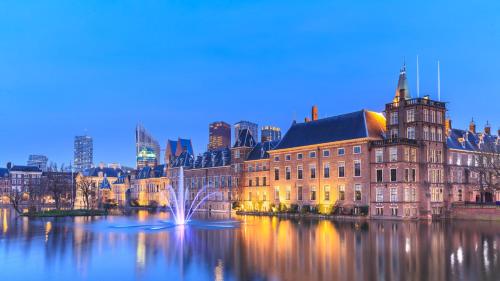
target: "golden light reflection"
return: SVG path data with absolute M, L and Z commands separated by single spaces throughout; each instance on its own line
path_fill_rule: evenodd
M 214 272 L 215 276 L 215 281 L 223 281 L 224 279 L 224 265 L 222 260 L 218 260 L 217 265 L 215 268 Z
M 4 209 L 2 213 L 3 213 L 3 222 L 2 226 L 3 230 L 3 233 L 7 233 L 8 229 L 8 221 L 7 217 L 8 213 L 7 214 L 8 210 L 6 209 Z
M 142 269 L 145 267 L 146 261 L 146 233 L 142 232 L 138 234 L 137 248 L 136 251 L 136 263 L 138 268 Z
M 45 225 L 45 242 L 49 241 L 48 240 L 49 235 L 52 229 L 52 223 L 49 221 L 47 221 Z

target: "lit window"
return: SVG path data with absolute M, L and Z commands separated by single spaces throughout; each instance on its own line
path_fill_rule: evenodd
M 361 184 L 355 184 L 355 195 L 354 193 L 355 197 L 355 201 L 360 201 L 362 199 L 362 195 Z
M 345 185 L 339 185 L 339 200 L 345 200 Z
M 361 152 L 361 146 L 354 146 L 353 149 L 353 153 L 356 154 L 360 154 Z

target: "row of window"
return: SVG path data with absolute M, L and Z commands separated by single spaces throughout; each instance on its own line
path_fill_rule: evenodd
M 296 190 L 296 198 L 293 198 L 299 201 L 309 198 L 308 199 L 312 201 L 317 201 L 317 190 L 314 186 L 310 188 L 309 194 L 305 194 L 302 186 L 298 186 Z M 274 198 L 277 202 L 281 199 L 288 201 L 292 200 L 292 195 L 291 187 L 286 187 L 284 194 L 284 198 L 280 198 L 280 188 L 275 186 L 275 191 Z M 354 184 L 354 194 L 353 201 L 362 201 L 362 184 Z M 323 185 L 323 201 L 329 201 L 333 198 L 331 196 L 332 194 L 331 185 Z M 339 185 L 337 190 L 338 194 L 338 200 L 342 201 L 346 199 L 345 185 Z M 258 200 L 267 201 L 267 192 L 264 191 L 261 198 L 255 198 Z M 252 201 L 252 192 L 248 192 L 247 200 Z M 261 194 L 262 193 L 257 193 L 257 197 Z M 307 198 L 305 195 L 309 195 Z
M 353 154 L 361 154 L 362 150 L 361 151 L 361 146 L 353 146 Z M 325 148 L 322 152 L 322 156 L 325 157 L 330 157 L 331 155 L 330 150 Z M 337 148 L 337 156 L 341 156 L 345 155 L 345 148 Z M 316 151 L 310 151 L 308 154 L 309 158 L 313 159 L 317 157 L 316 152 Z M 287 161 L 291 161 L 292 159 L 292 155 L 290 154 L 285 154 L 284 158 L 286 162 Z M 303 153 L 297 153 L 296 156 L 296 160 L 302 160 L 304 157 Z M 275 162 L 279 162 L 280 161 L 280 157 L 281 156 L 277 155 L 273 157 Z
M 411 148 L 405 147 L 404 150 L 404 161 L 409 162 L 416 162 L 417 160 L 416 156 L 417 152 L 417 148 Z M 398 147 L 390 147 L 389 150 L 389 161 L 391 162 L 395 162 L 399 161 Z M 380 148 L 375 150 L 375 162 L 378 163 L 383 163 L 384 161 L 384 148 Z
M 361 177 L 361 160 L 353 160 L 354 177 Z M 345 162 L 341 161 L 342 162 L 338 162 L 337 171 L 337 178 L 345 178 Z M 317 178 L 316 164 L 309 164 L 309 178 L 313 179 Z M 331 174 L 330 173 L 330 163 L 323 163 L 323 178 L 330 178 Z M 298 165 L 296 172 L 296 179 L 300 180 L 304 179 L 304 173 L 302 165 Z M 285 180 L 291 180 L 292 176 L 292 170 L 290 166 L 286 166 L 285 169 Z M 276 167 L 274 169 L 274 180 L 280 180 L 280 168 Z
M 438 111 L 424 109 L 423 112 L 423 121 L 426 122 L 441 124 L 443 123 L 443 117 L 442 112 Z M 414 108 L 411 108 L 406 110 L 406 122 L 413 122 L 417 121 L 416 118 L 416 112 Z M 399 122 L 399 113 L 396 111 L 390 113 L 390 124 L 393 125 L 397 125 Z
M 416 174 L 416 169 L 414 168 L 405 168 L 404 171 L 404 179 L 402 179 L 406 182 L 416 182 L 417 177 Z M 390 182 L 396 182 L 398 181 L 397 174 L 397 168 L 391 168 L 390 171 Z M 377 183 L 381 183 L 384 181 L 383 176 L 383 169 L 377 169 L 376 172 L 376 181 Z
M 413 216 L 417 216 L 418 214 L 417 208 L 413 207 L 412 208 L 408 207 L 405 207 L 404 210 L 404 216 L 408 216 L 406 217 Z M 375 214 L 378 216 L 383 216 L 384 214 L 384 207 L 376 207 L 375 210 Z M 388 208 L 391 210 L 391 216 L 398 216 L 398 207 L 393 206 L 393 207 Z
M 404 194 L 403 202 L 415 202 L 417 201 L 417 197 L 416 188 L 411 188 L 407 187 L 405 188 L 404 189 Z M 400 200 L 398 196 L 398 189 L 396 188 L 390 188 L 389 191 L 389 202 L 400 202 Z M 385 188 L 381 187 L 376 189 L 376 202 L 386 202 L 385 198 L 384 197 L 384 189 L 387 189 Z
M 267 186 L 267 177 L 262 177 L 262 181 L 261 181 L 259 177 L 255 177 L 255 180 L 254 182 L 254 179 L 249 179 L 248 184 L 249 187 L 252 187 L 254 184 L 255 183 L 255 186 L 261 186 L 261 182 L 262 184 L 262 186 Z
M 231 175 L 223 175 L 221 176 L 198 177 L 186 178 L 185 180 L 185 184 L 187 188 L 196 189 L 200 189 L 205 187 L 212 188 L 219 188 L 232 187 L 233 183 L 233 179 Z

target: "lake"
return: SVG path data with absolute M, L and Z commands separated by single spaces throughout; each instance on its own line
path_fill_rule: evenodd
M 247 216 L 201 215 L 196 219 L 207 223 L 203 226 L 161 227 L 169 217 L 169 213 L 140 211 L 129 216 L 30 219 L 17 217 L 11 209 L 0 209 L 0 271 L 4 280 L 360 280 L 500 280 L 500 222 L 449 221 L 443 222 L 403 222 L 381 221 L 359 222 L 336 222 L 324 220 L 289 219 Z M 211 227 L 212 222 L 230 219 L 239 222 L 226 227 Z

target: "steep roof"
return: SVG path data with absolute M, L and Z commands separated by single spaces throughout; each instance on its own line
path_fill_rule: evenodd
M 316 120 L 303 123 L 293 123 L 279 143 L 274 149 L 276 150 L 304 146 L 355 139 L 362 138 L 383 138 L 385 134 L 385 117 L 381 114 L 365 110 L 362 110 L 345 114 Z
M 280 140 L 276 140 L 274 141 L 270 141 L 257 143 L 250 153 L 249 154 L 247 158 L 247 160 L 256 160 L 269 158 L 269 156 L 268 151 L 273 149 L 278 145 L 279 141 Z
M 500 152 L 500 137 L 493 135 L 489 135 L 482 133 L 476 133 L 469 131 L 458 129 L 451 129 L 446 141 L 448 148 L 473 152 L 476 151 L 485 151 Z
M 239 134 L 237 139 L 233 147 L 254 147 L 256 143 L 254 139 L 250 130 L 246 128 L 239 130 Z
M 111 189 L 111 186 L 106 176 L 105 176 L 102 181 L 99 187 L 101 188 L 99 189 Z
M 112 177 L 117 177 L 120 175 L 124 174 L 124 172 L 120 169 L 118 169 L 106 167 L 100 168 L 102 167 L 96 167 L 85 170 L 83 173 L 85 175 L 83 176 L 98 177 L 100 172 L 102 172 L 103 176 Z
M 124 184 L 128 175 L 120 175 L 113 184 Z
M 9 170 L 5 168 L 0 168 L 0 178 L 7 177 L 8 177 L 9 173 Z
M 404 64 L 401 69 L 400 72 L 398 83 L 396 90 L 394 101 L 395 102 L 399 101 L 400 94 L 403 92 L 404 96 L 404 100 L 412 98 L 411 97 L 408 85 L 408 81 L 406 75 L 406 65 Z

